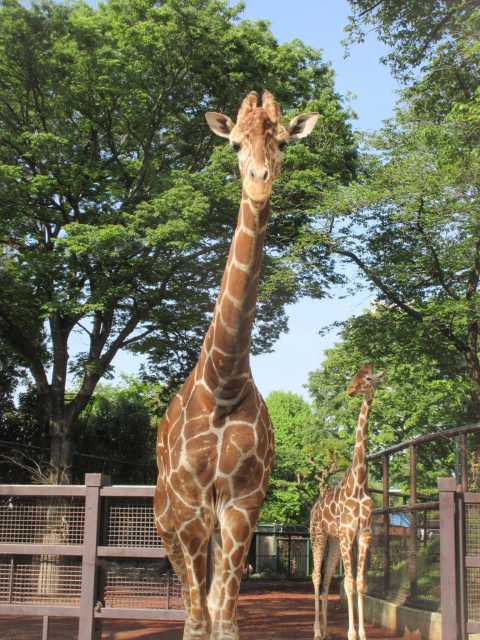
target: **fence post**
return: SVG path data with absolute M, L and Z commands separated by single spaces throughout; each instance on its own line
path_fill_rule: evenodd
M 417 597 L 417 513 L 413 508 L 410 512 L 409 563 L 410 595 L 414 601 Z M 410 445 L 410 505 L 415 505 L 417 502 L 417 450 L 415 445 Z
M 390 512 L 388 511 L 390 506 L 390 492 L 389 469 L 389 458 L 387 454 L 383 458 L 383 520 L 384 518 L 383 526 L 384 532 L 383 559 L 384 581 L 384 593 L 388 594 L 390 587 L 390 547 L 389 543 L 390 539 Z
M 48 640 L 49 628 L 49 620 L 48 616 L 43 616 L 42 625 L 42 640 Z
M 459 630 L 458 597 L 456 570 L 456 478 L 439 478 L 437 482 L 439 491 L 440 527 L 440 557 L 441 579 L 441 602 L 442 624 L 442 640 L 460 640 Z
M 100 509 L 100 488 L 109 481 L 103 474 L 91 473 L 85 475 L 86 494 L 85 501 L 84 539 L 82 557 L 82 575 L 80 605 L 79 628 L 78 640 L 95 640 L 95 627 L 94 608 L 96 600 L 97 563 L 96 565 Z
M 467 434 L 461 433 L 458 437 L 457 443 L 459 455 L 461 484 L 464 492 L 468 492 L 468 474 L 467 451 Z

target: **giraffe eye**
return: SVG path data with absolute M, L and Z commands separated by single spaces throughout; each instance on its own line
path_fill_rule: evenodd
M 280 151 L 286 150 L 285 149 L 287 145 L 287 142 L 283 140 L 284 141 L 280 141 L 278 145 Z
M 240 143 L 234 142 L 230 144 L 232 148 L 236 153 L 240 151 L 241 146 Z

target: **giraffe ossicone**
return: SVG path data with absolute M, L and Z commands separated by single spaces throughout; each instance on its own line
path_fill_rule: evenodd
M 371 516 L 373 503 L 367 492 L 367 474 L 366 455 L 368 435 L 368 419 L 376 387 L 383 378 L 383 373 L 374 373 L 371 363 L 361 367 L 346 390 L 349 396 L 363 396 L 356 432 L 355 446 L 351 465 L 338 485 L 331 489 L 327 489 L 319 498 L 311 510 L 310 523 L 310 533 L 314 564 L 312 578 L 315 594 L 315 607 L 314 640 L 325 640 L 327 636 L 327 610 L 330 585 L 338 560 L 342 558 L 345 574 L 345 591 L 347 596 L 349 621 L 348 640 L 356 640 L 353 598 L 356 587 L 358 604 L 358 616 L 359 640 L 366 640 L 364 618 L 365 572 L 366 557 L 371 540 Z M 357 574 L 356 586 L 353 579 L 352 552 L 355 539 L 358 545 Z M 325 568 L 322 576 L 322 564 L 328 544 Z
M 213 132 L 228 139 L 237 153 L 242 181 L 242 196 L 238 218 L 211 324 L 205 336 L 197 364 L 170 404 L 159 426 L 157 441 L 158 477 L 154 503 L 156 525 L 174 570 L 182 583 L 186 616 L 183 640 L 239 640 L 236 609 L 242 572 L 267 486 L 273 458 L 273 432 L 265 404 L 253 381 L 249 362 L 251 334 L 254 318 L 264 242 L 269 214 L 268 205 L 273 183 L 281 171 L 281 149 L 288 141 L 309 135 L 319 117 L 317 113 L 300 114 L 284 127 L 281 122 L 281 112 L 271 93 L 264 91 L 260 105 L 258 93 L 250 92 L 243 101 L 235 124 L 226 114 L 208 112 L 205 117 Z M 207 595 L 207 552 L 211 540 L 214 561 L 212 584 Z

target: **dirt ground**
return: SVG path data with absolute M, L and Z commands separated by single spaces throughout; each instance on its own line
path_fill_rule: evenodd
M 312 640 L 314 607 L 311 584 L 302 584 L 287 585 L 262 585 L 248 586 L 240 597 L 238 615 L 242 640 Z M 183 623 L 177 622 L 122 621 L 102 621 L 101 632 L 101 640 L 181 640 Z M 0 617 L 0 640 L 41 640 L 42 632 L 40 618 L 14 618 Z M 347 636 L 346 612 L 341 608 L 338 596 L 332 596 L 329 608 L 329 631 L 331 640 L 345 640 Z M 49 640 L 77 640 L 77 621 L 70 619 L 50 619 Z M 367 636 L 369 640 L 401 640 L 400 637 L 383 630 L 367 625 Z

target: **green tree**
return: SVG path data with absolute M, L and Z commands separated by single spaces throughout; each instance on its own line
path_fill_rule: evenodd
M 382 0 L 378 2 L 367 0 L 349 0 L 353 12 L 347 29 L 349 43 L 362 41 L 366 32 L 374 29 L 379 39 L 389 47 L 391 51 L 382 59 L 408 87 L 406 94 L 413 104 L 416 117 L 422 121 L 434 122 L 438 125 L 445 121 L 461 123 L 468 131 L 472 144 L 478 145 L 479 137 L 477 125 L 480 115 L 480 6 L 477 0 L 461 0 L 421 2 L 414 0 Z
M 332 70 L 321 61 L 320 53 L 297 41 L 278 45 L 265 22 L 239 21 L 239 8 L 220 0 L 111 0 L 95 9 L 80 1 L 64 5 L 47 0 L 24 7 L 18 0 L 2 0 L 0 10 L 0 336 L 31 371 L 51 440 L 50 477 L 56 483 L 71 479 L 73 431 L 76 421 L 121 348 L 146 351 L 164 382 L 178 382 L 193 363 L 210 315 L 239 200 L 239 181 L 230 179 L 236 163 L 233 152 L 223 146 L 215 148 L 202 114 L 209 109 L 233 113 L 247 90 L 269 88 L 292 115 L 298 110 L 318 110 L 323 114 L 315 135 L 286 152 L 284 176 L 276 186 L 254 342 L 256 351 L 269 349 L 286 323 L 284 305 L 302 295 L 323 295 L 332 262 L 321 246 L 306 251 L 294 241 L 312 221 L 311 215 L 332 185 L 349 180 L 355 168 L 355 146 L 340 98 L 334 92 Z M 73 359 L 70 354 L 72 335 L 79 330 L 87 341 L 86 351 Z M 65 399 L 67 372 L 71 371 L 79 381 L 76 394 Z
M 314 240 L 330 243 L 332 253 L 337 255 L 341 263 L 355 266 L 362 277 L 354 286 L 367 286 L 379 302 L 422 328 L 439 345 L 445 346 L 456 355 L 455 362 L 460 362 L 470 383 L 471 396 L 466 417 L 470 420 L 480 420 L 480 369 L 478 337 L 480 316 L 480 295 L 478 290 L 480 273 L 480 167 L 478 149 L 469 144 L 464 129 L 456 126 L 442 127 L 417 123 L 408 110 L 372 138 L 363 158 L 363 170 L 358 180 L 348 186 L 339 188 L 326 209 L 330 211 L 329 227 Z
M 74 434 L 74 446 L 79 455 L 76 459 L 75 470 L 75 480 L 81 482 L 86 472 L 98 471 L 108 474 L 115 484 L 155 484 L 157 470 L 155 453 L 156 429 L 159 410 L 165 407 L 159 407 L 158 398 L 162 396 L 162 389 L 155 385 L 147 384 L 133 378 L 126 378 L 121 386 L 116 386 L 101 384 L 97 386 L 95 393 L 90 402 L 78 419 Z M 94 454 L 94 459 L 88 456 Z
M 431 330 L 422 323 L 412 322 L 406 314 L 392 306 L 376 305 L 374 309 L 346 322 L 342 329 L 339 342 L 328 351 L 320 369 L 310 374 L 308 388 L 313 400 L 315 428 L 330 437 L 338 438 L 343 444 L 343 451 L 351 453 L 353 449 L 355 429 L 359 408 L 359 399 L 346 397 L 345 389 L 359 366 L 366 362 L 372 362 L 378 370 L 385 371 L 385 380 L 376 391 L 373 410 L 369 420 L 369 452 L 373 452 L 437 430 L 462 425 L 469 419 L 469 407 L 472 383 L 467 374 L 462 359 L 454 347 L 439 333 Z M 436 477 L 443 472 L 448 474 L 454 469 L 455 453 L 453 443 L 446 441 L 418 448 L 419 491 L 432 492 L 436 486 Z M 408 491 L 408 459 L 401 454 L 391 458 L 392 483 L 396 487 Z M 370 468 L 370 477 L 374 480 L 380 478 L 381 468 L 373 464 Z
M 394 71 L 401 75 L 412 69 L 429 63 L 432 59 L 445 54 L 450 48 L 454 49 L 466 41 L 476 40 L 478 46 L 478 34 L 474 28 L 480 17 L 480 8 L 477 0 L 431 0 L 427 2 L 419 2 L 415 0 L 349 0 L 352 11 L 347 29 L 350 43 L 363 41 L 366 31 L 374 29 L 379 39 L 392 49 L 383 60 L 389 63 Z M 460 67 L 463 61 L 457 58 L 455 67 Z
M 267 397 L 266 402 L 273 425 L 275 436 L 275 459 L 266 500 L 262 508 L 261 521 L 268 523 L 275 522 L 297 524 L 308 524 L 311 507 L 318 496 L 320 473 L 323 487 L 334 463 L 336 469 L 346 466 L 344 457 L 338 439 L 318 429 L 318 423 L 314 423 L 314 417 L 311 406 L 300 396 L 291 392 L 274 391 Z

